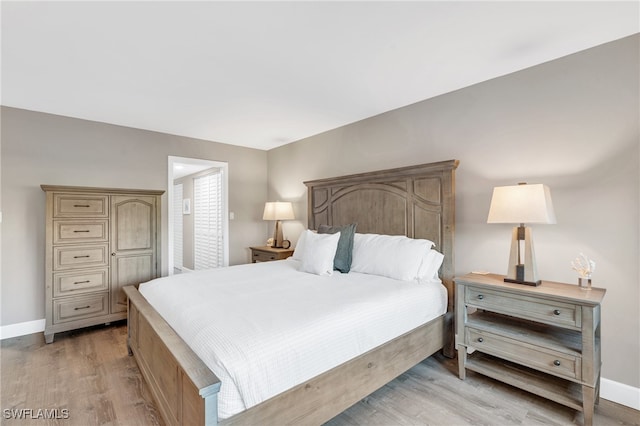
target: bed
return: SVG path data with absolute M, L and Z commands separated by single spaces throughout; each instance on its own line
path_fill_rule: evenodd
M 445 257 L 438 274 L 447 291 L 444 295 L 446 308 L 425 323 L 419 321 L 406 332 L 389 331 L 390 335 L 361 354 L 339 360 L 339 364 L 306 378 L 292 387 L 277 390 L 276 394 L 226 418 L 218 413 L 218 397 L 227 393 L 221 385 L 230 383 L 223 373 L 218 376 L 206 364 L 211 362 L 196 344 L 188 345 L 167 321 L 186 335 L 166 307 L 162 308 L 147 289 L 157 285 L 153 284 L 143 290 L 167 318 L 163 318 L 146 297 L 134 287 L 125 288 L 128 299 L 128 345 L 149 387 L 166 424 L 322 424 L 440 349 L 448 356 L 453 356 L 453 285 L 454 179 L 457 160 L 436 163 L 306 182 L 308 190 L 308 229 L 316 229 L 322 225 L 356 224 L 359 234 L 401 235 L 414 239 L 430 240 Z M 300 273 L 297 259 L 234 267 L 237 274 L 250 274 L 259 269 L 259 274 L 266 277 Z M 250 383 L 257 375 L 270 373 L 268 382 L 276 382 L 287 371 L 267 366 L 254 371 L 242 371 Z M 202 324 L 221 324 L 220 318 L 232 317 L 235 307 L 225 311 L 225 303 L 211 307 L 219 316 L 214 320 L 202 319 Z M 197 276 L 183 277 L 185 288 L 193 286 L 196 299 L 201 296 Z M 169 295 L 180 306 L 193 306 L 198 300 L 177 299 L 189 291 Z M 256 304 L 256 311 L 267 310 L 278 302 L 268 298 L 268 293 L 262 293 L 263 310 Z M 309 294 L 319 301 L 321 293 L 314 277 L 309 284 Z M 260 348 L 274 345 L 271 336 L 261 341 L 255 335 L 249 337 Z M 301 324 L 299 329 L 287 330 L 285 334 L 305 334 L 308 325 Z M 319 340 L 324 341 L 335 333 L 321 328 L 310 333 L 327 333 Z M 372 318 L 372 328 L 381 329 L 380 323 L 366 312 L 360 318 Z M 337 280 L 350 276 L 357 281 L 357 273 L 335 274 Z M 260 293 L 257 289 L 246 284 L 243 294 Z M 372 277 L 362 276 L 360 280 L 370 283 Z M 287 287 L 286 279 L 276 285 Z M 238 279 L 238 285 L 245 285 L 245 279 Z M 405 312 L 404 308 L 394 308 L 396 312 Z M 305 347 L 313 345 L 313 340 L 308 340 Z M 210 290 L 216 292 L 224 292 L 222 288 Z M 349 294 L 339 297 L 348 300 Z M 376 293 L 370 286 L 368 293 Z M 414 315 L 420 316 L 419 307 Z

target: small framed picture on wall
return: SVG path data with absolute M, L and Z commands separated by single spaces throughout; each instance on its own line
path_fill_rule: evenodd
M 191 205 L 190 200 L 188 197 L 187 199 L 183 199 L 183 213 L 184 215 L 188 215 L 191 214 Z

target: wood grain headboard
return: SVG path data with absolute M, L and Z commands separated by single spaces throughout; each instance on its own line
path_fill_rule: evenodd
M 411 238 L 421 238 L 433 241 L 436 245 L 436 249 L 445 255 L 439 275 L 449 292 L 449 311 L 453 312 L 454 241 L 455 219 L 455 171 L 459 162 L 454 160 L 440 162 L 304 182 L 308 189 L 308 229 L 317 229 L 319 225 L 338 225 L 357 223 L 357 232 L 396 235 L 405 235 Z

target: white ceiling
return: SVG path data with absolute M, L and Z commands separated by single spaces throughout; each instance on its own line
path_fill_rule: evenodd
M 639 2 L 557 2 L 414 1 L 410 2 L 203 2 L 2 2 L 2 60 L 1 101 L 3 105 L 263 149 L 269 149 L 375 115 L 639 32 L 640 28 Z

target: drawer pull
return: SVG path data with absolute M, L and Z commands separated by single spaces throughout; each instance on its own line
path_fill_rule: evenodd
M 560 366 L 561 364 L 560 360 L 554 360 L 553 364 L 556 366 Z
M 90 280 L 86 280 L 84 281 L 80 281 L 74 282 L 74 285 L 88 283 L 90 283 Z
M 79 208 L 88 208 L 91 206 L 89 205 L 85 205 L 75 204 L 74 207 Z
M 480 343 L 481 343 L 485 340 L 481 337 L 476 340 Z
M 91 231 L 89 230 L 75 230 L 72 232 L 77 233 L 87 233 Z
M 81 255 L 79 256 L 74 256 L 74 259 L 83 258 L 88 258 L 91 256 L 89 255 Z
M 476 297 L 480 300 L 483 300 L 484 299 L 484 295 L 481 294 Z
M 553 311 L 554 315 L 559 316 L 561 314 L 560 310 L 556 309 Z
M 275 257 L 273 256 L 270 257 L 271 260 L 275 260 Z
M 77 311 L 78 310 L 80 310 L 87 309 L 91 307 L 90 305 L 86 305 L 88 306 L 80 307 L 76 307 L 73 309 Z

